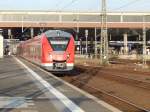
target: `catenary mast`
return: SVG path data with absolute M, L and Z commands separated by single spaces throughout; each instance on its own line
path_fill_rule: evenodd
M 100 58 L 101 64 L 108 64 L 109 63 L 108 60 L 108 41 L 107 26 L 107 19 L 106 4 L 106 0 L 102 0 L 102 4 L 101 8 L 102 6 L 101 15 L 101 39 L 100 54 Z

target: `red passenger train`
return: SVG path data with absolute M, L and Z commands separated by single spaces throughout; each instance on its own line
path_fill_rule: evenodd
M 28 40 L 21 43 L 18 47 L 19 55 L 24 58 L 36 64 L 37 64 L 50 71 L 68 71 L 73 69 L 74 67 L 74 51 L 75 47 L 74 43 L 74 39 L 72 35 L 70 33 L 59 30 L 49 30 L 40 35 Z

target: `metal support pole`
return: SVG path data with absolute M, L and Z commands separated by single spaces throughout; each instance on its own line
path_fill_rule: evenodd
M 128 34 L 126 32 L 123 36 L 124 40 L 124 55 L 127 55 L 128 53 L 128 42 L 127 44 L 128 39 L 126 38 L 128 38 Z
M 77 33 L 79 33 L 79 29 L 80 31 L 79 26 L 79 14 L 77 17 L 77 22 L 76 20 L 77 24 Z
M 88 38 L 87 40 L 88 36 L 88 30 L 85 30 L 86 43 L 86 56 L 88 53 Z
M 141 41 L 141 35 L 139 33 L 137 41 Z
M 95 26 L 95 56 L 97 59 L 97 28 Z
M 8 29 L 8 39 L 11 39 L 11 34 L 12 36 L 11 30 L 12 29 Z
M 76 33 L 75 37 L 75 41 L 78 41 L 78 34 Z
M 76 29 L 77 27 L 76 31 L 77 35 L 76 33 L 76 39 L 78 42 L 79 38 L 78 36 L 79 30 L 79 26 L 78 19 L 79 21 L 79 16 L 77 16 L 76 23 L 77 26 Z
M 109 39 L 111 42 L 112 38 L 112 35 L 110 33 L 110 37 L 109 35 L 110 38 Z
M 22 34 L 24 31 L 24 24 L 23 26 L 24 22 L 23 24 L 24 20 L 24 17 L 22 15 Z
M 82 53 L 82 39 L 80 37 L 80 56 Z
M 143 17 L 143 60 L 142 60 L 144 65 L 146 65 L 146 30 L 145 21 L 145 17 Z
M 108 64 L 109 63 L 108 60 L 108 41 L 107 26 L 107 19 L 106 4 L 106 0 L 102 0 L 102 7 L 101 22 L 101 46 L 100 51 L 101 55 L 100 53 L 101 64 Z
M 31 38 L 35 37 L 34 36 L 34 29 L 32 28 L 30 28 L 31 34 Z

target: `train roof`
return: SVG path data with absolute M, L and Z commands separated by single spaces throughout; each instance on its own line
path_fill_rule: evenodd
M 71 36 L 71 34 L 67 32 L 60 30 L 49 30 L 45 32 L 46 36 L 49 37 L 59 37 L 57 36 L 62 37 L 66 37 L 70 38 Z

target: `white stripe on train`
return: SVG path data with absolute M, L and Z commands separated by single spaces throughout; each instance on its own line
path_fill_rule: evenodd
M 53 63 L 43 63 L 40 65 L 45 66 L 53 66 Z M 74 66 L 74 63 L 67 63 L 67 66 L 72 66 L 70 67 Z

